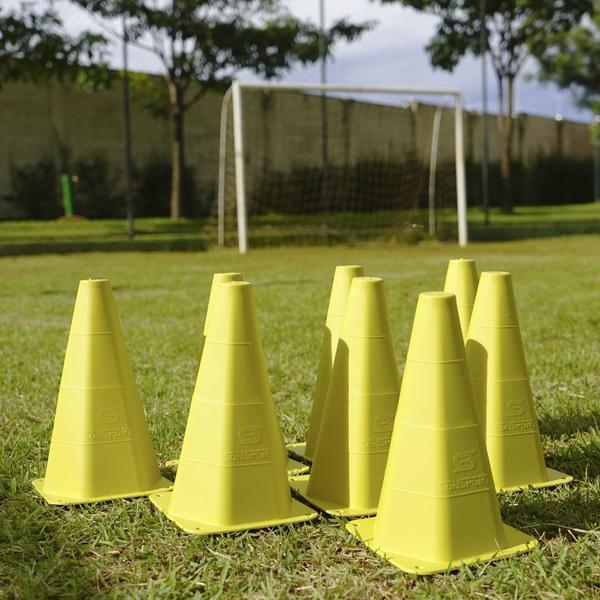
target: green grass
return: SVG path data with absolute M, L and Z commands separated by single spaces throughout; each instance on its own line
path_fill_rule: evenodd
M 463 569 L 454 574 L 417 579 L 403 574 L 367 550 L 345 531 L 342 520 L 321 518 L 313 523 L 204 539 L 184 534 L 143 499 L 67 508 L 49 507 L 34 492 L 29 482 L 44 472 L 61 369 L 78 279 L 109 276 L 113 284 L 126 340 L 146 409 L 155 447 L 161 463 L 178 455 L 198 364 L 199 342 L 212 272 L 239 269 L 256 285 L 255 295 L 274 398 L 286 441 L 300 440 L 306 424 L 332 270 L 336 264 L 362 262 L 369 274 L 384 276 L 399 366 L 403 366 L 417 293 L 442 286 L 447 258 L 461 255 L 453 245 L 286 248 L 256 250 L 241 258 L 232 250 L 212 250 L 202 253 L 89 253 L 0 259 L 0 589 L 0 596 L 10 598 L 69 597 L 168 597 L 197 595 L 207 598 L 284 598 L 292 596 L 312 598 L 484 597 L 489 598 L 587 598 L 599 595 L 600 578 L 600 236 L 574 236 L 557 239 L 472 245 L 467 255 L 477 258 L 480 270 L 501 269 L 513 271 L 522 328 L 547 463 L 576 477 L 569 487 L 501 496 L 504 520 L 540 539 L 540 548 L 529 555 Z
M 125 220 L 0 221 L 0 255 L 8 255 L 94 251 L 141 251 L 196 250 L 215 245 L 217 240 L 217 224 L 215 218 L 170 220 L 166 218 L 143 218 L 135 221 L 136 236 L 134 241 L 127 240 Z M 321 243 L 353 243 L 365 240 L 418 242 L 426 238 L 428 216 L 426 211 L 386 211 L 366 214 L 337 213 L 330 216 L 327 230 L 323 226 L 323 218 L 321 214 L 297 215 L 269 214 L 251 217 L 249 224 L 250 245 L 257 246 Z M 478 208 L 471 209 L 468 214 L 470 238 L 475 241 L 505 240 L 589 233 L 600 233 L 600 203 L 554 206 L 516 207 L 513 214 L 507 215 L 496 209 L 491 210 L 491 224 L 485 225 L 482 211 Z M 437 213 L 439 238 L 444 239 L 456 239 L 456 210 L 444 210 Z M 232 217 L 226 224 L 226 244 L 232 246 L 237 243 L 235 223 Z

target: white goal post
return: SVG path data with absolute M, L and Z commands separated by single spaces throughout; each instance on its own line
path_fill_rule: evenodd
M 230 102 L 232 104 L 235 181 L 235 196 L 237 217 L 238 246 L 240 254 L 245 254 L 248 249 L 246 181 L 242 97 L 244 89 L 256 89 L 305 92 L 396 94 L 419 96 L 438 96 L 452 99 L 454 103 L 454 130 L 456 193 L 458 236 L 459 245 L 463 247 L 468 244 L 467 209 L 464 148 L 462 96 L 458 90 L 441 88 L 418 88 L 391 86 L 347 85 L 309 83 L 294 83 L 290 84 L 266 82 L 255 83 L 235 81 L 227 91 L 223 99 L 221 114 L 218 195 L 218 243 L 223 246 L 225 235 L 225 171 L 227 136 L 227 116 Z M 433 173 L 430 177 L 435 177 L 435 166 L 437 151 L 437 133 L 439 126 L 439 116 L 435 116 L 437 123 L 434 127 L 434 134 L 431 146 L 431 157 Z M 430 194 L 430 230 L 434 223 L 434 218 L 431 207 L 432 198 Z M 430 180 L 430 189 L 433 184 Z

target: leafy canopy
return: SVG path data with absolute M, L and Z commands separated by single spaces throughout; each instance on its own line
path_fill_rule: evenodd
M 558 32 L 575 24 L 590 6 L 592 0 L 486 0 L 485 27 L 487 31 L 488 50 L 498 78 L 513 78 L 518 74 L 529 54 L 528 42 L 534 38 L 541 38 L 554 32 Z M 452 72 L 463 56 L 470 53 L 476 56 L 481 54 L 480 33 L 481 29 L 480 0 L 381 0 L 383 4 L 399 3 L 436 15 L 439 19 L 435 34 L 428 44 L 427 49 L 433 66 Z
M 175 92 L 184 96 L 182 103 L 184 109 L 190 106 L 208 87 L 228 84 L 241 69 L 249 69 L 268 78 L 276 77 L 297 62 L 304 64 L 319 60 L 320 29 L 290 15 L 279 0 L 72 0 L 87 10 L 109 21 L 125 16 L 128 24 L 128 36 L 137 45 L 155 54 L 163 65 L 165 78 Z M 354 24 L 340 19 L 326 34 L 323 41 L 326 53 L 337 39 L 353 40 L 369 27 L 369 23 Z M 196 88 L 195 93 L 186 96 L 192 82 Z
M 595 0 L 592 12 L 574 27 L 556 32 L 552 35 L 542 36 L 532 41 L 531 50 L 540 63 L 540 79 L 557 83 L 560 87 L 573 89 L 576 103 L 581 106 L 593 110 L 596 114 L 600 114 L 600 0 Z
M 100 76 L 108 70 L 103 58 L 107 41 L 104 36 L 88 32 L 84 32 L 77 36 L 70 36 L 63 31 L 63 23 L 53 8 L 49 7 L 42 11 L 35 11 L 24 4 L 19 10 L 4 10 L 0 5 L 0 85 L 8 81 L 30 81 L 36 83 L 51 76 L 61 78 L 82 76 L 82 67 L 86 67 L 87 76 Z

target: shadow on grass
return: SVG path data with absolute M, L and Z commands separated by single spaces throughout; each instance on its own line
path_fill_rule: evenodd
M 0 244 L 0 256 L 34 255 L 39 254 L 61 254 L 87 252 L 161 251 L 201 251 L 206 250 L 207 244 L 202 238 L 171 238 L 170 239 L 134 240 L 116 240 L 104 239 L 100 240 L 54 241 Z
M 577 412 L 571 412 L 555 415 L 545 415 L 539 419 L 539 424 L 540 434 L 555 438 L 567 435 L 571 435 L 593 431 L 600 431 L 600 412 L 595 411 Z
M 546 541 L 557 537 L 568 535 L 571 541 L 590 532 L 600 533 L 596 531 L 600 522 L 600 496 L 597 492 L 597 484 L 595 493 L 576 484 L 570 484 L 552 492 L 548 489 L 525 492 L 517 494 L 502 495 L 500 499 L 503 515 L 508 523 L 536 537 L 543 537 Z
M 20 598 L 67 597 L 90 597 L 99 592 L 99 584 L 92 570 L 87 563 L 93 561 L 93 554 L 87 557 L 79 550 L 80 544 L 73 545 L 73 524 L 71 519 L 65 519 L 65 509 L 44 506 L 41 500 L 33 499 L 33 493 L 27 493 L 22 489 L 5 496 L 0 505 L 0 545 L 2 552 L 0 575 L 0 588 L 11 597 Z
M 572 539 L 592 531 L 600 533 L 596 531 L 600 525 L 600 440 L 593 429 L 590 431 L 581 431 L 566 440 L 554 440 L 546 452 L 546 465 L 575 477 L 571 484 L 510 494 L 500 494 L 501 505 L 508 522 L 538 537 L 542 535 L 548 540 L 566 534 Z
M 469 236 L 471 241 L 505 241 L 534 238 L 550 237 L 567 235 L 600 234 L 600 220 L 564 222 L 543 222 L 538 224 L 526 223 L 520 224 L 519 222 L 486 226 L 482 224 L 471 224 L 469 228 Z
M 550 449 L 550 457 L 547 463 L 548 466 L 565 472 L 571 475 L 577 479 L 587 479 L 600 478 L 600 441 L 597 436 L 583 434 L 578 436 L 574 439 L 569 440 L 568 444 L 558 444 Z

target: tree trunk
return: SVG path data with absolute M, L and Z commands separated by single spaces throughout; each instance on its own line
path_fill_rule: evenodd
M 514 77 L 509 76 L 505 78 L 499 76 L 498 117 L 498 127 L 500 143 L 500 204 L 503 212 L 509 213 L 512 212 L 511 179 L 511 153 L 513 129 L 512 117 L 514 100 L 513 98 L 514 88 Z M 505 80 L 507 87 L 507 101 L 505 108 L 504 87 Z
M 170 207 L 170 218 L 177 219 L 182 216 L 183 180 L 185 167 L 184 150 L 184 112 L 182 95 L 180 90 L 176 84 L 172 84 L 169 89 L 171 104 L 172 137 L 171 154 L 171 184 Z

